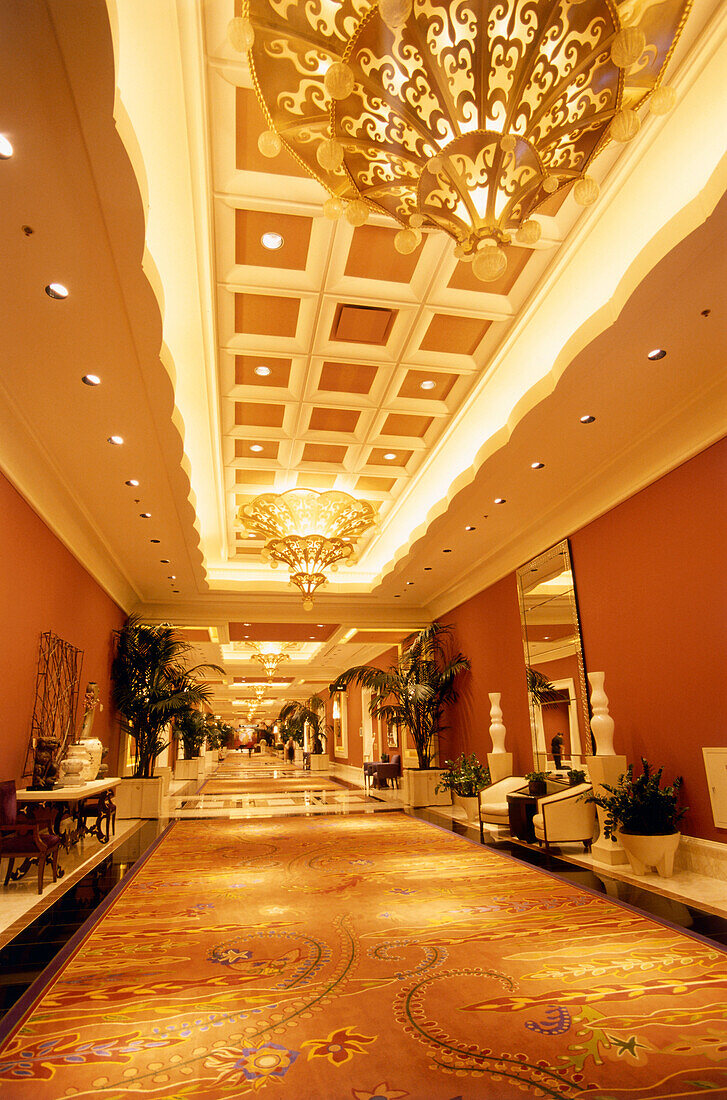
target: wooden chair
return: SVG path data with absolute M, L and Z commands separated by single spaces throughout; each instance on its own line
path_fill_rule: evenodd
M 95 835 L 101 843 L 107 843 L 111 835 L 115 833 L 116 807 L 111 789 L 82 800 L 78 806 L 78 824 L 81 835 L 88 833 Z M 89 830 L 87 822 L 91 817 L 95 818 L 95 823 Z M 105 821 L 105 836 L 101 825 Z
M 4 885 L 9 883 L 17 857 L 27 860 L 36 859 L 38 868 L 38 893 L 42 895 L 45 866 L 50 856 L 54 883 L 57 881 L 58 855 L 61 839 L 52 831 L 49 812 L 42 807 L 34 807 L 33 817 L 18 812 L 15 781 L 2 781 L 0 785 L 0 858 L 5 857 L 9 860 Z

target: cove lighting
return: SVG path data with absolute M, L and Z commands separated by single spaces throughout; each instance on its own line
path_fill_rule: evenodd
M 54 282 L 49 284 L 44 288 L 47 295 L 51 298 L 61 300 L 67 298 L 69 293 L 68 289 L 64 285 L 57 282 Z
M 278 232 L 265 232 L 261 238 L 261 242 L 266 249 L 271 250 L 278 250 L 284 245 L 284 238 Z
M 13 154 L 13 145 L 5 135 L 0 134 L 0 159 L 9 159 Z
M 124 441 L 123 437 L 116 435 L 111 435 L 107 440 L 109 444 L 116 445 L 123 445 Z
M 101 381 L 100 377 L 94 374 L 86 374 L 81 379 L 84 384 L 88 386 L 93 387 L 100 385 Z

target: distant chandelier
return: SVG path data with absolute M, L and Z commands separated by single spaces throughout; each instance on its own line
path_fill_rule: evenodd
M 267 676 L 268 680 L 272 679 L 281 663 L 287 658 L 287 646 L 270 646 L 266 645 L 262 648 L 253 642 L 252 644 L 255 651 L 252 656 L 252 660 L 259 662 L 262 666 Z
M 274 569 L 281 562 L 290 569 L 290 582 L 298 587 L 303 595 L 303 607 L 308 610 L 313 607 L 313 595 L 319 587 L 327 582 L 326 570 L 335 571 L 340 561 L 353 564 L 354 542 L 375 524 L 375 512 L 369 503 L 357 500 L 346 493 L 334 490 L 321 493 L 314 490 L 301 488 L 278 494 L 264 494 L 241 506 L 237 516 L 248 531 L 261 535 L 268 540 L 262 553 Z
M 575 201 L 586 207 L 598 199 L 598 183 L 585 172 L 608 141 L 626 142 L 640 131 L 638 110 L 648 101 L 652 114 L 667 114 L 676 99 L 672 89 L 662 85 L 663 75 L 690 8 L 691 0 L 497 0 L 314 0 L 243 0 L 242 16 L 231 20 L 227 34 L 234 49 L 247 52 L 253 84 L 270 128 L 259 137 L 259 151 L 272 158 L 284 147 L 331 192 L 323 213 L 360 227 L 372 211 L 392 216 L 401 227 L 394 246 L 405 255 L 419 246 L 423 229 L 441 229 L 454 240 L 457 259 L 474 261 L 473 272 L 485 282 L 500 278 L 508 262 L 501 244 L 536 245 L 543 227 L 532 215 L 555 193 L 572 184 Z

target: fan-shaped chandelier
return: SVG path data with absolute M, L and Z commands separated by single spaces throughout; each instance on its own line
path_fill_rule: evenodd
M 474 273 L 486 282 L 499 278 L 508 260 L 501 246 L 515 237 L 521 245 L 535 245 L 543 227 L 532 216 L 553 193 L 573 185 L 575 200 L 586 207 L 598 199 L 598 184 L 586 171 L 608 141 L 625 142 L 634 137 L 642 124 L 638 111 L 647 102 L 652 113 L 665 114 L 674 105 L 675 93 L 661 82 L 692 0 L 430 0 L 243 0 L 242 16 L 231 20 L 227 34 L 235 50 L 246 51 L 254 85 L 269 126 L 257 142 L 262 153 L 274 158 L 284 147 L 331 192 L 323 211 L 331 219 L 344 215 L 353 226 L 363 225 L 372 210 L 392 216 L 402 228 L 394 240 L 398 251 L 408 254 L 418 247 L 423 229 L 441 229 L 454 239 L 457 258 L 474 261 Z
M 264 494 L 241 506 L 237 517 L 248 531 L 261 535 L 268 540 L 262 553 L 275 569 L 281 562 L 290 569 L 290 582 L 298 587 L 303 595 L 303 607 L 308 610 L 313 607 L 313 596 L 317 589 L 327 581 L 325 570 L 335 571 L 340 561 L 353 564 L 354 542 L 375 524 L 375 512 L 369 503 L 357 500 L 346 493 L 334 490 L 321 493 L 314 490 L 301 488 L 278 494 Z
M 268 680 L 272 679 L 281 663 L 287 658 L 287 645 L 280 645 L 276 643 L 266 643 L 262 645 L 255 643 L 251 643 L 254 650 L 252 660 L 259 662 L 262 666 L 267 676 Z

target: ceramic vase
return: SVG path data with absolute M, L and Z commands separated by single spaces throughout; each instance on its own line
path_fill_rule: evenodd
M 89 755 L 89 761 L 82 771 L 82 779 L 89 781 L 95 780 L 100 767 L 103 754 L 103 745 L 99 738 L 93 737 L 83 739 L 79 742 L 87 751 Z
M 70 746 L 59 767 L 58 787 L 82 786 L 85 781 L 83 777 L 83 770 L 88 768 L 90 760 L 87 749 L 82 744 L 75 744 Z
M 489 730 L 492 741 L 493 749 L 493 753 L 499 754 L 505 752 L 505 746 L 506 728 L 502 721 L 503 713 L 500 706 L 501 693 L 497 692 L 493 692 L 488 694 L 491 703 L 490 714 L 490 726 Z
M 591 729 L 596 743 L 596 756 L 614 756 L 614 721 L 609 712 L 609 701 L 604 689 L 605 672 L 594 672 L 587 675 L 591 686 L 591 704 L 593 715 L 590 722 Z

